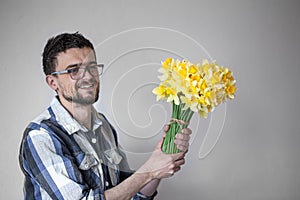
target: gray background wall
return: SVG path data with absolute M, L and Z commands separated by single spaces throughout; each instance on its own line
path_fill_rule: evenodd
M 49 37 L 65 31 L 80 31 L 95 43 L 99 61 L 106 64 L 106 69 L 101 81 L 101 100 L 95 106 L 106 114 L 119 131 L 121 142 L 127 152 L 134 169 L 145 160 L 160 137 L 160 128 L 169 119 L 170 107 L 167 103 L 157 103 L 151 91 L 157 82 L 158 63 L 167 56 L 181 58 L 185 57 L 196 63 L 202 57 L 210 57 L 220 64 L 231 68 L 237 80 L 238 91 L 236 99 L 222 106 L 206 120 L 200 119 L 195 114 L 190 126 L 194 132 L 186 164 L 180 173 L 160 184 L 158 199 L 200 199 L 211 200 L 228 199 L 259 200 L 266 199 L 279 200 L 286 199 L 293 200 L 300 199 L 300 164 L 299 149 L 300 141 L 299 128 L 300 108 L 298 104 L 299 96 L 300 26 L 299 1 L 295 0 L 280 1 L 274 0 L 184 1 L 32 1 L 0 1 L 0 23 L 1 27 L 0 52 L 1 130 L 0 199 L 22 199 L 22 189 L 23 177 L 18 165 L 18 150 L 22 133 L 27 123 L 48 106 L 53 95 L 52 91 L 46 86 L 41 68 L 41 52 L 46 41 Z

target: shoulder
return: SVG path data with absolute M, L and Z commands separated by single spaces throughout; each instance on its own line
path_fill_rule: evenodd
M 31 121 L 34 123 L 39 124 L 44 120 L 49 119 L 51 118 L 51 114 L 50 114 L 48 109 L 44 111 L 43 112 Z
M 50 114 L 47 109 L 46 111 L 42 112 L 40 115 L 35 118 L 29 123 L 25 129 L 23 137 L 23 141 L 24 139 L 37 138 L 41 138 L 49 136 L 49 134 L 45 127 L 44 128 L 43 121 L 46 120 L 50 119 Z
M 58 140 L 58 139 L 55 134 L 54 134 L 50 131 L 46 127 L 43 123 L 39 123 L 31 122 L 24 131 L 22 141 L 22 146 L 26 146 L 28 148 L 33 148 L 37 149 L 42 147 L 45 148 L 51 149 L 55 149 L 55 144 L 57 144 Z
M 21 143 L 21 151 L 23 148 L 30 149 L 34 149 L 38 150 L 39 148 L 48 149 L 55 149 L 56 147 L 60 142 L 59 140 L 60 140 L 50 127 L 46 124 L 43 122 L 48 120 L 52 117 L 48 110 L 46 110 L 30 122 L 25 129 L 23 133 L 23 135 Z

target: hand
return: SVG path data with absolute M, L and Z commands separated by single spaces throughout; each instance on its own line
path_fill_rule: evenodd
M 184 128 L 181 133 L 177 134 L 176 133 L 176 137 L 173 143 L 177 144 L 177 148 L 182 152 L 175 154 L 165 154 L 161 149 L 162 143 L 167 131 L 169 130 L 169 125 L 167 125 L 163 128 L 165 133 L 163 138 L 158 144 L 153 152 L 151 156 L 147 161 L 137 172 L 141 173 L 146 172 L 150 173 L 153 179 L 158 179 L 170 177 L 181 169 L 181 164 L 182 166 L 185 162 L 184 156 L 188 150 L 189 146 L 190 134 L 193 132 L 188 128 Z
M 175 173 L 180 170 L 180 166 L 184 164 L 185 162 L 184 158 L 185 152 L 181 152 L 176 154 L 166 154 L 162 152 L 161 147 L 163 142 L 163 138 L 158 144 L 150 157 L 146 162 L 137 172 L 138 173 L 150 173 L 151 179 L 157 179 L 166 178 L 171 176 Z
M 183 128 L 185 129 L 182 129 L 181 135 L 180 133 L 175 135 L 175 139 L 174 142 L 177 146 L 177 148 L 181 151 L 186 153 L 186 151 L 187 153 L 189 148 L 190 134 L 192 133 L 191 129 L 187 128 Z
M 187 128 L 183 128 L 185 129 L 182 129 L 181 133 L 175 135 L 175 139 L 174 142 L 177 146 L 178 149 L 182 152 L 188 152 L 189 147 L 190 135 L 192 133 L 191 129 Z M 169 129 L 170 125 L 165 125 L 164 129 L 165 133 L 166 135 L 166 133 Z

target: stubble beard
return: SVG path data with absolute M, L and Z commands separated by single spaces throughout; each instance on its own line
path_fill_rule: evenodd
M 96 91 L 94 95 L 93 96 L 93 91 L 88 92 L 92 95 L 87 96 L 89 97 L 83 97 L 79 92 L 79 88 L 80 90 L 79 84 L 76 84 L 75 89 L 75 94 L 72 96 L 68 95 L 63 91 L 62 95 L 68 102 L 73 103 L 74 103 L 85 106 L 90 105 L 98 101 L 99 97 L 99 83 L 97 81 L 93 81 L 93 84 L 96 84 Z

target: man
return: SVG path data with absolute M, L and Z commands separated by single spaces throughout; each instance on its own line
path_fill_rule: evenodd
M 157 187 L 161 179 L 169 177 L 180 170 L 180 166 L 184 164 L 184 156 L 188 149 L 190 129 L 184 129 L 177 137 L 175 141 L 181 152 L 173 155 L 164 154 L 161 150 L 162 138 L 148 160 L 134 173 L 130 171 L 124 154 L 120 151 L 115 130 L 107 120 L 104 115 L 96 111 L 92 104 L 98 100 L 99 90 L 99 77 L 103 70 L 103 64 L 97 64 L 94 48 L 91 42 L 78 33 L 64 33 L 48 40 L 43 53 L 43 69 L 46 76 L 46 82 L 57 94 L 48 109 L 29 124 L 24 133 L 19 155 L 20 165 L 25 176 L 24 191 L 25 199 L 106 199 L 110 200 L 133 199 L 153 199 L 156 194 Z M 165 131 L 169 128 L 166 126 Z

